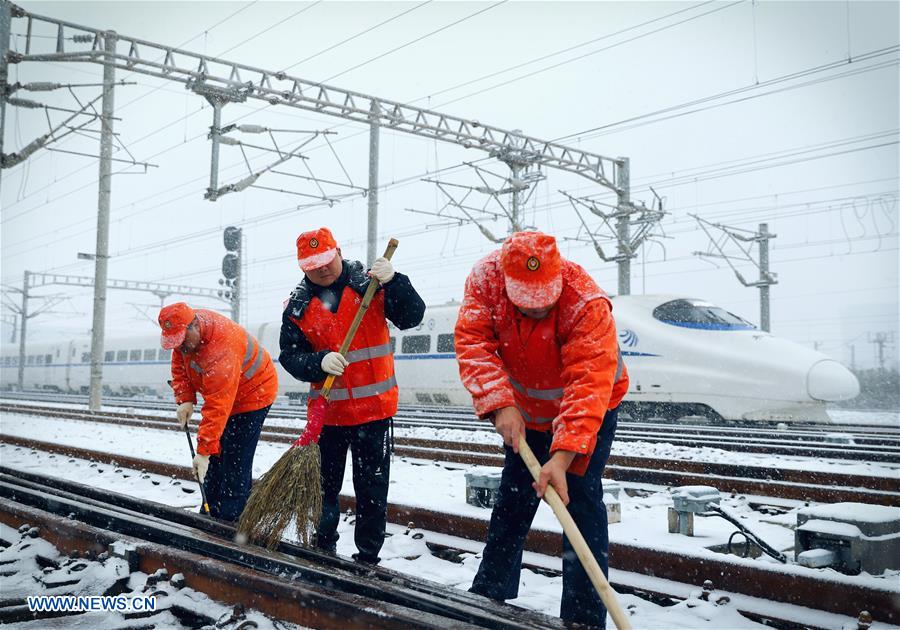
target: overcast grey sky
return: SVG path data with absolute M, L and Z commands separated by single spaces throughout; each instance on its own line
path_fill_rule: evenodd
M 21 2 L 28 11 L 274 70 L 493 124 L 609 156 L 630 157 L 633 197 L 651 203 L 650 184 L 666 200 L 665 239 L 648 245 L 632 266 L 632 291 L 703 297 L 758 323 L 758 290 L 742 287 L 729 269 L 692 255 L 708 245 L 688 213 L 748 230 L 765 221 L 775 234 L 771 259 L 780 283 L 772 288 L 772 331 L 848 362 L 854 345 L 857 365 L 873 366 L 874 350 L 866 335 L 892 331 L 898 342 L 898 2 L 326 2 Z M 293 247 L 297 232 L 329 224 L 349 258 L 365 258 L 366 198 L 349 196 L 331 207 L 294 194 L 253 189 L 212 202 L 203 199 L 209 176 L 211 107 L 179 84 L 118 70 L 117 78 L 138 83 L 117 88 L 115 130 L 134 158 L 159 165 L 145 174 L 117 174 L 113 180 L 109 277 L 218 287 L 222 228 L 242 225 L 248 250 L 244 322 L 277 321 L 283 300 L 300 277 Z M 421 177 L 439 168 L 441 181 L 480 185 L 471 168 L 450 168 L 485 155 L 393 131 L 381 130 L 379 251 L 392 234 L 402 238 L 395 260 L 432 305 L 460 297 L 464 278 L 475 261 L 494 248 L 472 225 L 461 226 L 405 210 L 439 211 L 447 199 Z M 4 285 L 21 286 L 23 270 L 93 275 L 93 264 L 77 260 L 77 253 L 95 251 L 97 159 L 46 150 L 2 175 L 2 278 Z M 368 140 L 366 127 L 325 116 L 250 102 L 225 106 L 223 119 L 293 130 L 333 129 L 332 148 L 318 141 L 305 148 L 306 164 L 317 177 L 367 186 Z M 616 291 L 616 269 L 578 240 L 579 221 L 558 190 L 610 200 L 606 190 L 585 179 L 548 169 L 528 203 L 527 222 L 559 237 L 565 254 L 588 268 L 607 291 Z M 38 341 L 88 334 L 92 291 L 61 286 L 40 291 L 71 296 L 51 314 L 30 320 L 29 338 Z M 159 304 L 151 293 L 109 292 L 107 335 L 154 330 L 139 306 Z M 89 83 L 101 80 L 100 65 L 43 62 L 11 66 L 11 80 Z M 5 152 L 17 150 L 48 129 L 43 111 L 8 107 Z M 238 148 L 222 147 L 220 184 L 236 181 L 248 173 Z M 269 173 L 258 184 L 308 195 L 321 194 L 310 181 Z M 97 154 L 93 137 L 70 136 L 56 148 Z M 76 101 L 60 92 L 21 95 L 70 109 Z M 247 152 L 254 168 L 272 161 L 270 154 Z M 303 135 L 279 132 L 278 144 L 291 147 Z M 309 175 L 300 160 L 291 160 L 282 170 Z M 76 88 L 82 100 L 100 95 L 98 87 Z M 38 30 L 46 51 L 56 34 Z M 486 160 L 482 165 L 505 175 L 504 165 Z M 13 33 L 25 34 L 24 20 L 13 20 Z M 348 192 L 325 184 L 328 195 Z M 503 221 L 488 227 L 503 234 Z

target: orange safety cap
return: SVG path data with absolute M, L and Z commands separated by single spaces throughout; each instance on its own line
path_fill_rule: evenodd
M 335 257 L 337 253 L 337 244 L 330 230 L 324 226 L 319 229 L 305 232 L 299 235 L 296 242 L 298 262 L 301 269 L 305 272 L 320 268 L 330 263 Z
M 193 322 L 195 315 L 193 309 L 183 302 L 179 302 L 163 307 L 160 311 L 158 319 L 159 324 L 162 331 L 161 338 L 161 345 L 163 349 L 173 349 L 181 345 L 185 339 L 187 327 Z
M 518 307 L 532 309 L 543 309 L 551 307 L 557 302 L 562 290 L 562 261 L 557 246 L 555 237 L 539 232 L 515 232 L 504 242 L 501 252 L 501 263 L 508 297 Z

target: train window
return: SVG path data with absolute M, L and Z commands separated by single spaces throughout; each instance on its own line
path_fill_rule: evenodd
M 53 359 L 52 354 L 47 354 L 45 357 L 45 364 L 51 364 Z
M 431 343 L 431 335 L 410 335 L 402 338 L 401 348 L 404 354 L 415 354 L 426 353 L 430 351 Z
M 151 361 L 155 360 L 156 356 L 156 349 L 145 349 L 143 352 L 143 361 Z
M 44 362 L 44 355 L 38 355 L 37 354 L 35 363 L 39 365 L 42 365 Z
M 89 363 L 91 358 L 91 353 L 89 352 L 83 352 L 81 356 L 81 362 L 84 363 Z M 107 355 L 112 355 L 108 351 Z
M 682 327 L 717 330 L 750 330 L 756 328 L 751 323 L 713 304 L 700 300 L 679 299 L 664 303 L 655 308 L 653 312 L 653 317 L 664 323 Z
M 451 353 L 455 351 L 453 334 L 439 334 L 437 338 L 437 352 L 444 353 Z
M 396 352 L 396 337 L 392 336 L 390 336 L 390 340 L 391 350 L 392 354 Z
M 4 356 L 2 365 L 7 368 L 10 364 L 10 357 L 6 356 Z
M 113 362 L 115 359 L 115 351 L 106 351 L 104 357 L 104 362 L 109 363 Z
M 172 349 L 159 349 L 158 354 L 158 360 L 165 361 L 170 361 L 172 354 Z
M 131 350 L 130 353 L 129 360 L 132 361 L 140 361 L 141 359 L 142 354 L 141 350 Z
M 118 362 L 122 362 L 127 361 L 128 357 L 128 351 L 126 350 L 120 350 L 116 352 L 116 359 L 114 359 Z

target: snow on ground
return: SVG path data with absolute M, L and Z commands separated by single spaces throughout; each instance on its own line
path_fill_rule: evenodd
M 845 424 L 857 424 L 883 426 L 896 428 L 900 427 L 900 410 L 884 411 L 865 411 L 848 409 L 828 408 L 827 413 L 832 420 L 836 425 Z
M 44 570 L 36 560 L 37 556 L 57 561 L 64 565 L 66 558 L 52 544 L 41 538 L 22 538 L 15 529 L 0 523 L 0 539 L 11 545 L 0 552 L 0 560 L 4 570 L 0 578 L 0 591 L 7 600 L 21 599 L 36 595 L 72 595 L 93 596 L 107 592 L 116 581 L 127 576 L 129 593 L 126 598 L 147 596 L 143 589 L 149 575 L 140 571 L 130 572 L 127 561 L 114 557 L 102 562 L 79 560 L 83 568 L 77 572 L 71 572 L 64 566 L 56 570 Z M 154 627 L 174 629 L 194 627 L 182 624 L 171 610 L 178 608 L 218 621 L 224 621 L 231 616 L 233 608 L 211 599 L 204 593 L 185 587 L 176 590 L 169 582 L 161 581 L 151 589 L 166 596 L 157 598 L 157 612 L 149 619 L 140 616 L 127 618 L 119 612 L 90 612 L 53 619 L 43 619 L 41 628 L 98 630 L 146 627 L 149 620 Z M 246 620 L 254 623 L 259 630 L 301 630 L 304 626 L 283 622 L 276 623 L 253 609 L 245 611 Z M 5 629 L 23 628 L 32 629 L 37 627 L 35 621 L 3 624 Z M 67 585 L 48 588 L 45 583 L 59 582 L 61 577 Z M 76 584 L 69 583 L 73 575 L 79 576 Z
M 701 446 L 691 448 L 662 442 L 620 442 L 613 442 L 612 454 L 625 457 L 640 457 L 712 463 L 735 464 L 758 467 L 813 471 L 881 477 L 900 478 L 900 465 L 885 463 L 779 455 L 742 453 Z M 501 447 L 502 441 L 497 434 L 491 431 L 472 431 L 457 429 L 396 428 L 394 432 L 396 438 L 404 437 L 445 441 L 458 444 L 490 444 Z M 93 425 L 75 420 L 56 420 L 41 416 L 27 417 L 26 421 L 16 419 L 23 414 L 5 414 L 0 421 L 0 429 L 13 435 L 28 437 L 34 435 L 14 433 L 22 425 L 37 426 L 43 420 L 54 426 L 61 422 L 69 426 L 73 423 Z M 306 420 L 279 418 L 267 418 L 264 427 L 284 426 L 296 427 L 299 437 Z M 149 410 L 151 415 L 157 415 L 163 418 L 173 418 L 172 413 Z M 199 420 L 199 413 L 195 413 L 195 419 Z
M 700 589 L 667 581 L 613 569 L 611 576 L 615 582 L 677 594 L 686 599 L 674 606 L 662 607 L 629 594 L 618 595 L 622 606 L 630 613 L 633 626 L 640 629 L 673 628 L 744 629 L 766 627 L 740 616 L 736 605 L 789 619 L 796 619 L 817 627 L 840 629 L 856 627 L 851 618 L 717 591 L 709 601 L 700 600 Z M 195 484 L 178 483 L 167 477 L 94 464 L 89 461 L 45 454 L 7 445 L 0 449 L 4 465 L 43 474 L 54 473 L 73 481 L 191 510 L 197 507 L 196 493 L 185 493 L 184 488 Z M 389 535 L 381 552 L 382 566 L 455 588 L 468 589 L 480 562 L 482 543 L 429 532 L 420 532 L 391 524 L 388 528 Z M 552 615 L 558 615 L 562 584 L 562 577 L 548 577 L 526 569 L 521 573 L 520 594 L 513 604 Z M 353 542 L 353 519 L 344 516 L 339 526 L 338 554 L 348 557 L 356 551 Z M 468 550 L 458 563 L 440 559 L 430 554 L 426 541 Z M 526 563 L 560 571 L 561 559 L 527 552 L 524 557 Z M 221 606 L 198 592 L 187 594 L 191 601 L 213 613 Z M 714 602 L 723 596 L 729 597 L 732 603 L 719 605 Z M 877 622 L 872 629 L 880 630 L 891 627 Z M 615 627 L 608 618 L 607 627 Z M 103 624 L 85 627 L 108 627 Z
M 178 432 L 66 420 L 7 413 L 0 424 L 3 433 L 164 462 L 189 466 L 190 458 L 184 437 Z M 725 544 L 734 528 L 723 519 L 705 518 L 695 520 L 695 537 L 668 534 L 667 511 L 672 504 L 670 495 L 663 488 L 639 484 L 623 484 L 636 496 L 620 495 L 622 522 L 610 526 L 610 541 L 722 558 L 721 554 L 710 551 L 705 547 Z M 446 464 L 396 457 L 392 465 L 390 498 L 392 502 L 455 513 L 488 520 L 491 511 L 465 504 L 465 472 L 472 469 L 458 464 Z M 754 497 L 730 497 L 725 495 L 722 506 L 770 544 L 791 556 L 797 510 L 803 504 L 793 501 L 766 501 L 788 508 L 785 514 L 766 515 L 752 509 L 749 504 L 758 500 Z M 195 493 L 186 492 L 193 485 L 151 475 L 137 480 L 95 464 L 87 474 L 93 484 L 102 477 L 112 490 L 131 492 L 137 484 L 143 497 L 174 505 L 196 505 Z M 262 475 L 285 451 L 285 445 L 260 442 L 254 464 L 254 477 Z M 897 588 L 897 575 L 847 577 L 831 570 L 825 570 L 833 579 L 879 588 Z M 561 530 L 550 509 L 542 504 L 534 521 L 534 528 L 555 531 Z M 75 465 L 64 456 L 40 456 L 55 457 L 36 470 L 41 472 Z M 26 450 L 17 451 L 7 445 L 0 452 L 3 463 L 19 461 Z M 766 556 L 756 560 L 732 558 L 734 562 L 745 563 L 767 562 L 772 567 L 780 566 Z M 347 466 L 343 492 L 352 495 L 351 469 Z M 812 569 L 789 565 L 780 569 L 799 574 Z M 349 545 L 352 537 L 345 536 L 341 541 Z M 352 547 L 341 551 L 351 553 Z
M 106 425 L 17 414 L 3 416 L 0 430 L 4 434 L 41 440 L 150 460 L 189 466 L 191 461 L 185 438 L 180 432 L 125 426 Z M 721 554 L 709 551 L 707 547 L 725 544 L 735 528 L 721 518 L 695 519 L 695 537 L 668 534 L 667 509 L 673 505 L 670 494 L 663 488 L 641 484 L 624 484 L 625 488 L 644 489 L 639 496 L 629 496 L 624 492 L 620 495 L 622 523 L 610 525 L 610 541 L 722 558 Z M 490 510 L 469 505 L 465 501 L 465 474 L 473 467 L 397 456 L 392 463 L 390 495 L 391 502 L 458 514 L 485 520 L 490 519 Z M 790 550 L 794 542 L 793 528 L 796 524 L 796 511 L 804 504 L 796 501 L 774 501 L 779 505 L 789 507 L 789 512 L 779 515 L 766 515 L 751 509 L 750 504 L 764 499 L 757 497 L 723 495 L 722 507 L 741 520 L 755 533 L 780 551 Z M 259 442 L 252 474 L 259 478 L 285 451 L 287 445 Z M 549 506 L 542 503 L 534 520 L 534 528 L 552 531 L 562 531 Z M 348 464 L 345 473 L 343 492 L 352 495 L 352 470 Z M 766 555 L 746 562 L 771 562 Z M 870 577 L 874 584 L 883 585 L 885 581 Z M 809 569 L 792 567 L 799 572 Z

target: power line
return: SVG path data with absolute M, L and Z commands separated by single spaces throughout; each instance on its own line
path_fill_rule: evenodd
M 426 98 L 432 98 L 438 95 L 448 92 L 506 73 L 585 46 L 614 37 L 639 28 L 649 25 L 712 3 L 717 0 L 707 0 L 698 4 L 675 11 L 656 18 L 651 19 L 587 41 L 555 51 L 509 67 L 483 75 L 479 77 L 432 93 L 426 97 L 420 97 L 417 101 Z
M 176 46 L 176 48 L 182 47 L 197 38 L 213 30 L 255 4 L 260 0 L 253 0 L 214 24 Z M 131 105 L 158 91 L 165 91 L 175 93 L 173 90 L 169 90 L 164 87 L 166 83 L 161 83 L 144 94 L 124 103 L 116 108 L 120 112 Z M 95 72 L 68 67 L 67 72 L 74 70 L 95 76 Z M 135 76 L 136 72 L 132 72 L 125 76 L 124 80 Z M 43 154 L 36 157 L 33 161 L 37 161 L 43 157 Z M 162 58 L 156 58 L 157 63 Z M 51 64 L 55 66 L 59 64 Z
M 508 2 L 508 0 L 501 0 L 491 5 L 474 12 L 428 33 L 362 62 L 335 74 L 321 81 L 321 83 L 326 83 L 338 77 L 369 64 L 375 61 L 416 43 L 468 20 Z
M 583 140 L 596 137 L 603 134 L 587 135 L 596 132 L 604 132 L 621 126 L 663 114 L 674 112 L 684 108 L 697 106 L 720 99 L 738 95 L 834 69 L 845 68 L 849 63 L 845 60 L 841 60 L 807 68 L 803 70 L 783 75 L 761 82 L 726 91 L 670 106 L 661 109 L 607 124 L 558 137 L 553 141 L 560 141 L 573 138 L 579 138 Z M 873 50 L 858 56 L 852 63 L 857 63 L 884 56 L 895 55 L 900 48 L 900 44 L 890 47 Z M 826 79 L 839 78 L 852 75 L 840 74 Z M 687 113 L 694 113 L 712 108 L 712 107 L 692 111 Z M 887 65 L 896 65 L 898 60 L 894 59 Z M 804 83 L 797 87 L 808 87 L 812 83 Z M 732 104 L 746 99 L 741 99 L 724 104 Z M 867 71 L 868 67 L 854 72 Z M 776 92 L 770 92 L 759 96 L 769 95 Z M 635 125 L 626 128 L 630 129 L 639 125 Z
M 434 0 L 427 0 L 419 4 L 379 23 L 343 40 L 337 43 L 327 47 L 294 63 L 283 70 L 285 72 L 293 68 L 349 42 L 354 40 L 363 35 L 364 35 L 400 18 L 426 5 L 430 4 Z

